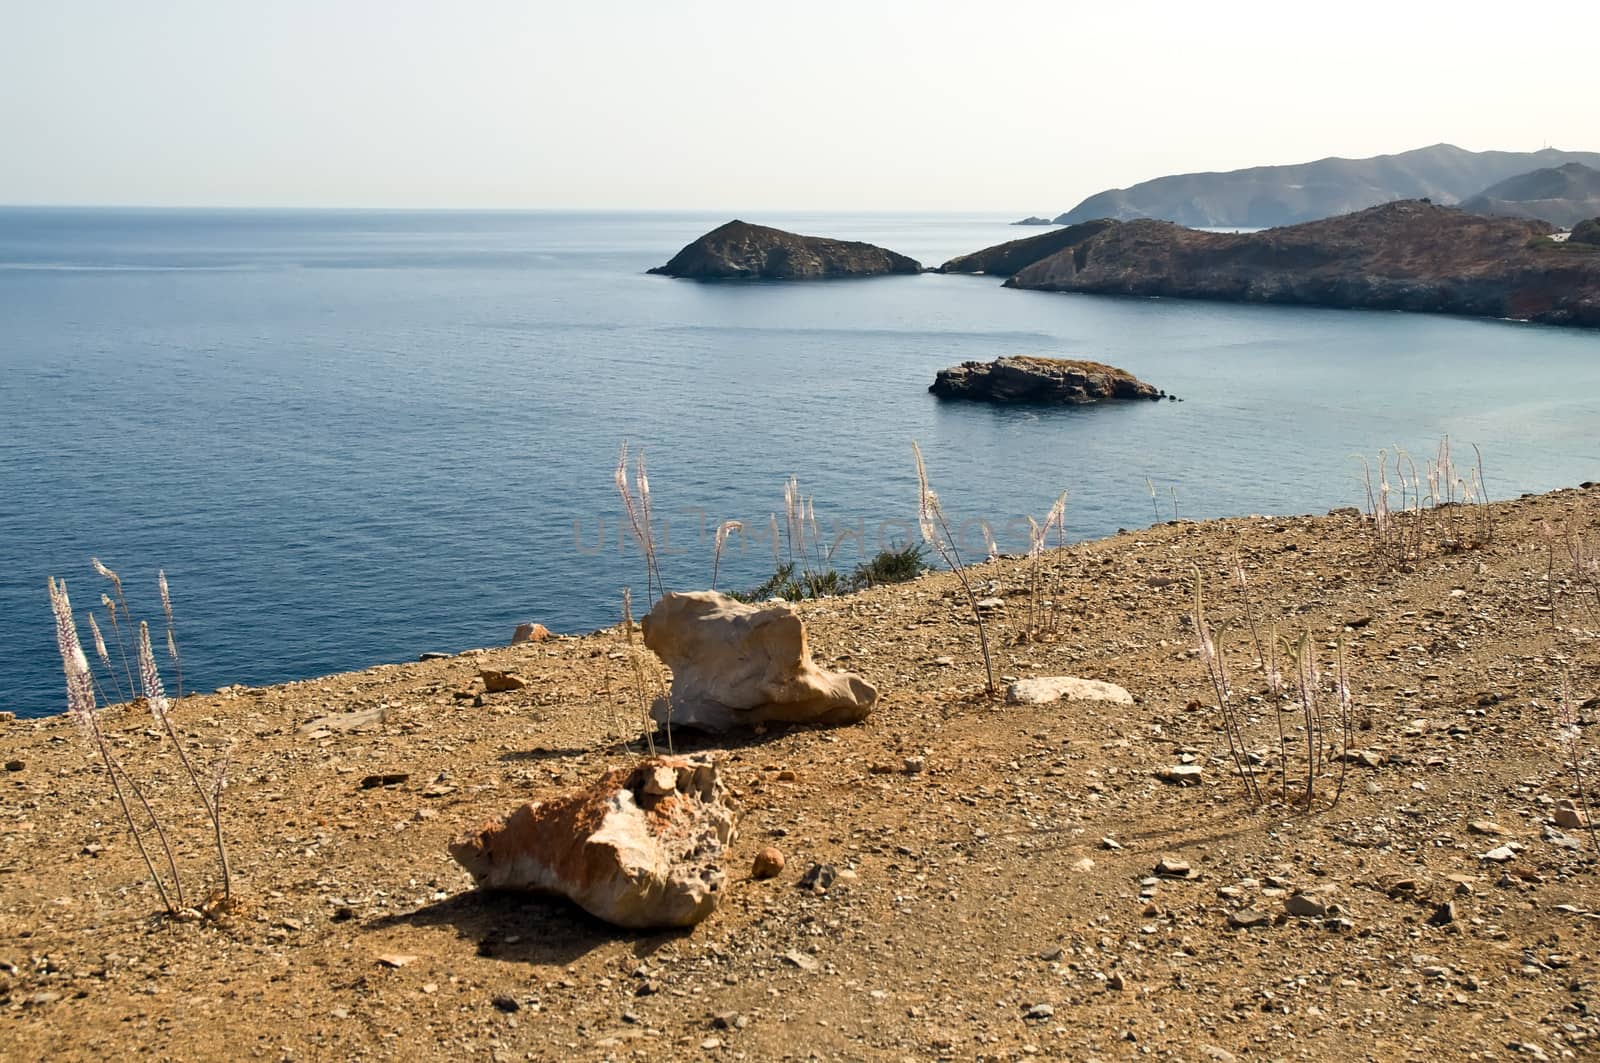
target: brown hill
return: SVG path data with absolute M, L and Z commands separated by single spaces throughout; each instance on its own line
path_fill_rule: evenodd
M 690 279 L 737 279 L 800 280 L 919 273 L 922 267 L 913 259 L 868 243 L 813 237 L 734 220 L 709 232 L 688 245 L 663 266 L 650 269 L 650 273 Z
M 1084 242 L 1020 269 L 1006 285 L 1028 289 L 1435 312 L 1500 317 L 1567 325 L 1600 326 L 1600 256 L 1561 253 L 1545 238 L 1554 228 L 1540 221 L 1481 216 L 1420 201 L 1403 201 L 1321 221 L 1245 234 L 1209 233 L 1157 221 L 1121 222 Z

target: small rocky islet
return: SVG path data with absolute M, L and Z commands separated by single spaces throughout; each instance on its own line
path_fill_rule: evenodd
M 696 280 L 805 280 L 921 273 L 923 268 L 916 260 L 869 243 L 803 235 L 735 219 L 709 232 L 684 247 L 668 262 L 647 272 L 654 274 Z
M 969 361 L 939 371 L 929 391 L 940 398 L 1006 404 L 1081 405 L 1110 400 L 1158 400 L 1169 397 L 1165 392 L 1139 379 L 1125 370 L 1093 361 L 1032 356 L 1010 356 L 989 362 Z

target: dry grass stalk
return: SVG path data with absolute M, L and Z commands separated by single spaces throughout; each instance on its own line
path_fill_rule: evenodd
M 130 833 L 168 914 L 176 915 L 185 902 L 173 852 L 159 821 L 136 783 L 122 768 L 118 759 L 113 755 L 97 720 L 93 680 L 79 641 L 65 582 L 50 577 L 48 587 L 54 615 L 58 649 L 65 673 L 69 717 L 78 723 L 104 764 Z M 142 833 L 131 812 L 123 785 L 123 779 L 150 817 L 161 843 L 173 882 L 173 893 L 169 892 L 154 864 Z
M 644 455 L 642 451 L 637 455 L 636 464 L 637 498 L 628 478 L 628 462 L 629 450 L 627 442 L 623 441 L 614 475 L 614 481 L 635 538 L 644 556 L 647 570 L 647 594 L 653 602 L 657 593 L 665 594 L 664 584 L 661 578 L 651 519 L 650 493 Z
M 912 444 L 919 489 L 919 528 L 924 539 L 956 575 L 967 598 L 979 632 L 980 644 L 986 671 L 986 690 L 993 697 L 997 691 L 986 628 L 977 600 L 937 495 L 929 484 L 920 448 L 914 440 Z
M 1196 634 L 1198 651 L 1216 695 L 1231 758 L 1248 799 L 1255 807 L 1263 804 L 1265 799 L 1248 754 L 1242 719 L 1232 704 L 1232 691 L 1228 680 L 1225 661 L 1221 648 L 1221 635 L 1214 637 L 1205 616 L 1203 576 L 1196 567 L 1192 619 Z
M 1582 753 L 1578 713 L 1570 698 L 1570 677 L 1564 673 L 1560 690 L 1557 711 L 1558 738 L 1564 748 L 1570 763 L 1578 799 L 1577 807 L 1590 835 L 1592 848 L 1600 855 L 1600 838 L 1587 798 L 1587 793 L 1581 766 Z
M 1064 491 L 1053 504 L 1042 524 L 1029 515 L 1029 600 L 1028 631 L 1029 637 L 1039 637 L 1054 629 L 1055 611 L 1053 605 L 1047 613 L 1041 599 L 1043 589 L 1040 569 L 1052 526 L 1059 532 L 1064 526 L 1065 507 L 1068 496 Z
M 649 755 L 654 758 L 657 754 L 654 738 L 654 727 L 650 711 L 654 695 L 647 679 L 647 671 L 631 611 L 631 589 L 625 588 L 623 592 L 623 625 L 629 659 L 632 666 L 636 695 L 639 701 L 640 716 Z M 671 712 L 669 700 L 666 724 L 666 730 L 669 752 L 672 752 Z
M 219 758 L 219 767 L 213 771 L 213 781 L 210 788 L 203 784 L 172 723 L 169 705 L 155 661 L 147 624 L 141 621 L 138 651 L 142 692 L 153 716 L 170 738 L 211 822 L 222 881 L 222 900 L 224 904 L 231 902 L 231 874 L 220 817 L 220 801 L 226 778 L 227 755 Z
M 710 587 L 715 591 L 720 562 L 720 558 L 727 538 L 732 532 L 739 532 L 742 538 L 744 526 L 739 520 L 725 520 L 717 528 L 715 534 L 713 565 Z
M 169 656 L 173 662 L 176 676 L 178 697 L 181 699 L 183 695 L 183 676 L 181 660 L 176 641 L 174 616 L 167 579 L 163 569 L 158 569 L 158 584 L 159 594 L 166 622 L 166 644 Z

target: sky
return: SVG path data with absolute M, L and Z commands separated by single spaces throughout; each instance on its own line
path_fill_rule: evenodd
M 1387 153 L 1448 141 L 1471 150 L 1600 149 L 1600 93 L 1590 53 L 1600 34 L 1600 3 L 1559 0 L 1478 18 L 1476 5 L 1423 3 L 1036 2 L 671 0 L 316 0 L 0 0 L 0 204 L 648 209 L 933 210 L 1058 214 L 1093 192 L 1171 173 Z

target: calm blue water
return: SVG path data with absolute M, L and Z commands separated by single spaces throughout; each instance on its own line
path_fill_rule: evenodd
M 569 632 L 613 623 L 624 584 L 643 597 L 639 556 L 618 550 L 619 508 L 610 479 L 622 438 L 647 451 L 657 517 L 669 521 L 668 586 L 704 586 L 709 575 L 711 529 L 726 517 L 764 529 L 788 474 L 798 474 L 825 530 L 861 530 L 838 548 L 842 569 L 906 531 L 916 512 L 910 440 L 921 441 L 935 486 L 956 519 L 985 518 L 1001 529 L 1070 489 L 1069 533 L 1081 538 L 1150 522 L 1149 476 L 1185 517 L 1318 511 L 1361 498 L 1351 454 L 1398 443 L 1425 453 L 1444 434 L 1483 446 L 1490 492 L 1503 497 L 1600 476 L 1600 334 L 1422 316 L 1008 292 L 991 279 L 930 275 L 802 285 L 705 285 L 643 275 L 726 215 L 531 213 L 254 212 L 0 209 L 0 645 L 0 706 L 28 716 L 59 711 L 63 697 L 44 580 L 66 576 L 81 615 L 104 588 L 87 563 L 96 554 L 124 576 L 134 612 L 156 619 L 155 569 L 168 571 L 190 687 L 265 683 L 503 641 L 526 618 Z M 1086 356 L 1124 366 L 1187 401 L 1047 413 L 940 404 L 925 393 L 937 367 L 1026 352 Z M 762 216 L 748 220 L 883 244 L 930 263 L 1024 234 L 997 216 Z M 733 544 L 722 582 L 753 584 L 771 568 L 770 546 Z

